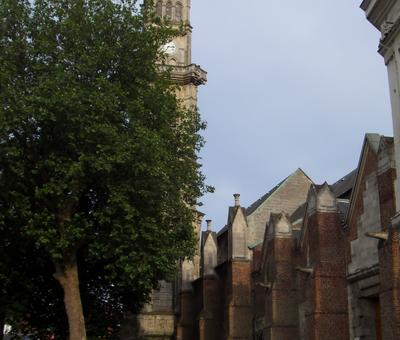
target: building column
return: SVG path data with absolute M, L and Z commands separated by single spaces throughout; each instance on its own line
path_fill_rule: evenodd
M 392 226 L 387 233 L 388 239 L 380 242 L 379 256 L 381 285 L 380 294 L 383 339 L 390 340 L 400 339 L 400 219 L 397 217 L 393 222 Z
M 329 186 L 325 183 L 321 186 L 311 186 L 307 205 L 307 221 L 303 227 L 304 240 L 302 238 L 302 259 L 303 265 L 297 268 L 304 291 L 301 306 L 301 334 L 308 340 L 334 340 L 338 339 L 349 340 L 349 330 L 348 309 L 345 254 L 345 244 L 342 232 L 342 226 L 335 196 Z
M 263 271 L 263 282 L 260 283 L 266 288 L 265 309 L 265 318 L 264 339 L 269 340 L 290 340 L 299 338 L 297 292 L 295 266 L 295 250 L 296 246 L 292 231 L 292 226 L 289 215 L 283 213 L 281 214 L 271 214 L 264 245 L 267 250 L 266 256 L 262 265 Z
M 388 72 L 390 94 L 393 124 L 394 144 L 394 148 L 397 177 L 394 181 L 395 210 L 396 212 L 390 225 L 382 225 L 382 228 L 385 232 L 377 237 L 381 239 L 379 249 L 379 257 L 381 284 L 380 300 L 381 308 L 383 339 L 388 340 L 400 339 L 400 247 L 399 239 L 400 221 L 400 178 L 398 170 L 400 165 L 400 50 L 400 5 L 399 1 L 393 0 L 364 0 L 360 7 L 365 11 L 367 18 L 381 33 L 381 39 L 379 43 L 379 53 L 383 56 Z

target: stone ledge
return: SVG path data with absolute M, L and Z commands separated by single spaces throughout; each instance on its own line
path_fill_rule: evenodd
M 347 276 L 347 280 L 351 283 L 364 279 L 368 277 L 373 276 L 379 274 L 379 264 L 377 264 L 373 266 L 362 270 L 360 270 Z

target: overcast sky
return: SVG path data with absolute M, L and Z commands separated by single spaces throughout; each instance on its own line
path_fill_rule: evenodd
M 316 183 L 333 183 L 356 167 L 365 132 L 371 132 L 392 135 L 391 117 L 386 69 L 380 55 L 376 52 L 380 33 L 368 22 L 359 6 L 361 0 L 296 0 L 282 1 L 260 0 L 192 0 L 193 61 L 208 71 L 208 84 L 200 88 L 199 95 L 199 107 L 203 117 L 209 124 L 204 134 L 207 143 L 201 154 L 208 183 L 216 187 L 216 192 L 203 198 L 204 205 L 199 209 L 214 221 L 215 229 L 219 230 L 226 223 L 227 207 L 233 203 L 232 193 L 240 192 L 242 205 L 247 207 L 300 166 Z

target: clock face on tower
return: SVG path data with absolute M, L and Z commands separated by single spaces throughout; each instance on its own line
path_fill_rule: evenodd
M 176 44 L 172 41 L 170 42 L 169 42 L 163 46 L 163 51 L 168 54 L 171 55 L 175 53 L 177 49 Z

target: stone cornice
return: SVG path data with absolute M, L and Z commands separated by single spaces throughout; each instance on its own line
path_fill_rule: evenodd
M 179 85 L 185 85 L 192 84 L 197 86 L 205 84 L 207 81 L 207 72 L 205 71 L 199 66 L 195 64 L 192 64 L 187 66 L 166 66 L 170 69 L 171 75 L 171 79 Z
M 360 8 L 363 9 L 365 11 L 366 11 L 372 0 L 365 0 L 361 3 Z
M 400 31 L 400 17 L 393 25 L 389 32 L 384 36 L 383 37 L 380 42 L 378 52 L 383 56 L 385 60 L 385 65 L 389 62 L 393 55 L 393 50 L 392 45 L 397 36 L 399 35 Z
M 196 86 L 202 85 L 207 82 L 207 72 L 203 70 L 200 66 L 195 64 L 185 65 L 170 65 L 162 64 L 164 65 L 159 64 L 157 67 L 160 72 L 170 72 L 170 78 L 177 84 L 181 86 L 186 85 L 192 84 Z
M 347 276 L 347 280 L 350 282 L 354 282 L 379 274 L 379 265 L 377 264 L 372 266 L 371 267 L 360 270 L 354 273 L 349 273 Z
M 360 6 L 365 12 L 368 20 L 379 30 L 381 30 L 381 26 L 384 22 L 393 6 L 396 4 L 397 0 L 364 0 Z

